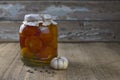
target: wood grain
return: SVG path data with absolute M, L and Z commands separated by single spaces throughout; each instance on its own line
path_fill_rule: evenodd
M 23 20 L 25 14 L 30 13 L 48 13 L 52 15 L 57 16 L 57 20 L 120 20 L 120 1 L 96 1 L 86 0 L 88 1 L 80 0 L 81 1 L 74 0 L 60 1 L 62 0 L 52 1 L 32 1 L 32 2 L 27 0 L 25 1 L 21 0 L 13 1 L 15 0 L 11 1 L 7 0 L 9 1 L 0 1 L 0 16 L 0 20 Z
M 120 48 L 120 44 L 118 43 L 62 43 L 58 45 L 58 50 L 59 56 L 64 56 L 68 58 L 69 62 L 69 66 L 67 70 L 54 70 L 48 66 L 40 67 L 33 67 L 25 66 L 21 60 L 20 57 L 20 50 L 19 43 L 0 43 L 0 80 L 119 80 L 120 78 Z
M 19 48 L 18 44 L 13 43 L 9 44 L 5 43 L 0 43 L 0 77 L 1 79 L 4 78 L 4 77 L 9 70 L 13 62 L 15 61 L 19 51 L 19 50 L 18 46 Z M 10 47 L 12 48 L 9 48 Z M 19 69 L 19 68 L 18 67 L 18 69 Z
M 57 21 L 58 23 L 58 34 L 59 32 L 58 38 L 59 42 L 72 42 L 89 41 L 120 41 L 120 31 L 119 33 L 120 27 L 119 28 L 120 22 L 116 22 L 106 21 L 107 22 L 99 21 Z M 14 42 L 19 41 L 19 37 L 18 32 L 19 32 L 19 28 L 22 23 L 21 21 L 1 21 L 0 24 L 0 41 L 3 42 L 9 42 L 13 41 Z

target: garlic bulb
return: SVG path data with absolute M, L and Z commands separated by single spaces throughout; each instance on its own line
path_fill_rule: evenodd
M 63 57 L 56 57 L 52 59 L 50 65 L 52 68 L 57 69 L 66 69 L 68 66 L 68 62 L 67 58 Z

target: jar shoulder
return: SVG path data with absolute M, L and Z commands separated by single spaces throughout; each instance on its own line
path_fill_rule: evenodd
M 27 26 L 24 24 L 22 24 L 19 29 L 19 33 L 22 33 L 23 29 Z

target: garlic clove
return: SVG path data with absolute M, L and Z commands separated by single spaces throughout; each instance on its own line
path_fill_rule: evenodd
M 58 63 L 58 69 L 63 69 L 64 65 L 63 60 L 60 60 L 59 58 L 57 59 Z
M 64 64 L 63 69 L 67 69 L 68 65 L 68 62 L 64 62 Z
M 64 57 L 60 57 L 62 60 L 63 58 L 64 63 L 63 61 L 64 65 L 63 67 L 65 70 L 68 66 L 68 59 Z
M 52 59 L 50 65 L 52 68 L 57 69 L 57 65 L 56 67 L 57 62 L 57 58 L 56 57 Z
M 55 62 L 51 63 L 51 67 L 55 69 L 57 69 L 57 65 L 56 67 L 57 61 L 53 61 Z
M 67 58 L 63 57 L 59 57 L 62 59 L 68 62 Z

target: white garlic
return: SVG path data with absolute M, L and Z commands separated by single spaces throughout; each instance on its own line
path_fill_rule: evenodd
M 52 68 L 57 69 L 67 69 L 68 65 L 68 61 L 67 58 L 63 57 L 56 57 L 52 59 L 50 65 Z

